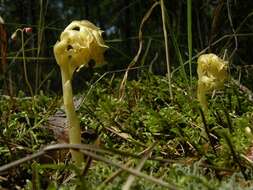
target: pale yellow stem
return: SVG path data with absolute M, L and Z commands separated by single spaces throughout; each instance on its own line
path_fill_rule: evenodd
M 206 97 L 206 92 L 203 88 L 203 84 L 199 82 L 198 83 L 197 94 L 197 98 L 200 104 L 200 105 L 204 112 L 206 112 L 208 109 L 208 103 Z
M 63 97 L 66 115 L 69 129 L 69 143 L 72 144 L 81 144 L 81 133 L 80 124 L 77 116 L 75 110 L 73 99 L 72 89 L 71 80 L 71 74 L 68 69 L 64 69 L 64 68 L 65 67 L 61 68 L 62 81 L 63 93 Z M 83 158 L 83 154 L 77 151 L 73 150 L 71 150 L 72 159 L 77 166 L 81 166 L 84 160 Z

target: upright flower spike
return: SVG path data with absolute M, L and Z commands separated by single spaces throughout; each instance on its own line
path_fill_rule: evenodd
M 78 70 L 82 67 L 88 65 L 89 60 L 94 60 L 98 64 L 102 64 L 104 61 L 104 52 L 109 47 L 105 45 L 102 36 L 103 31 L 90 22 L 85 20 L 80 21 L 74 21 L 66 27 L 64 31 L 60 34 L 60 41 L 57 41 L 54 47 L 54 53 L 57 63 L 60 67 L 62 79 L 63 97 L 64 104 L 69 128 L 69 144 L 81 144 L 81 135 L 80 124 L 77 115 L 76 116 L 73 100 L 72 87 L 71 82 L 74 71 Z M 77 166 L 81 165 L 83 161 L 83 156 L 79 151 L 71 150 L 72 159 Z
M 208 107 L 208 104 L 206 98 L 206 94 L 214 90 L 222 88 L 224 85 L 225 80 L 226 80 L 228 75 L 227 70 L 228 66 L 228 62 L 218 57 L 217 55 L 211 53 L 209 54 L 204 54 L 199 57 L 197 61 L 198 66 L 197 68 L 198 78 L 198 82 L 197 97 L 204 111 L 206 111 Z

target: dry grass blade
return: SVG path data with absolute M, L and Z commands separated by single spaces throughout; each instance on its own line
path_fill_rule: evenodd
M 116 171 L 104 181 L 103 182 L 101 185 L 101 187 L 103 187 L 114 180 L 117 176 L 121 174 L 123 171 L 122 169 L 119 169 Z M 132 164 L 132 160 L 128 160 L 124 165 L 126 167 L 130 166 Z
M 136 168 L 136 170 L 140 171 L 142 168 L 147 159 L 151 156 L 152 151 L 156 144 L 155 142 L 154 144 L 145 151 L 144 154 L 143 158 L 141 159 L 139 164 Z M 127 180 L 125 184 L 123 185 L 122 190 L 129 190 L 135 179 L 135 176 L 134 175 L 130 175 Z
M 91 157 L 96 160 L 101 161 L 110 165 L 115 166 L 122 169 L 123 170 L 135 176 L 140 177 L 144 179 L 159 185 L 162 186 L 166 187 L 171 190 L 175 190 L 180 188 L 174 184 L 170 184 L 166 182 L 159 179 L 153 177 L 140 172 L 138 170 L 130 168 L 125 167 L 125 166 L 118 163 L 105 158 L 94 153 L 85 150 L 81 150 L 79 151 L 86 155 Z
M 121 83 L 119 92 L 119 96 L 121 100 L 123 99 L 125 90 L 125 87 L 127 80 L 129 70 L 134 66 L 139 58 L 140 55 L 142 50 L 143 44 L 143 35 L 142 30 L 145 23 L 149 18 L 154 9 L 159 3 L 160 2 L 155 2 L 144 16 L 141 22 L 139 32 L 138 38 L 139 40 L 139 46 L 138 51 L 134 58 L 130 63 L 128 66 Z
M 160 0 L 160 4 L 162 16 L 163 29 L 164 37 L 165 48 L 166 62 L 167 70 L 167 74 L 169 85 L 169 90 L 170 98 L 173 99 L 172 89 L 171 80 L 171 78 L 170 63 L 169 56 L 168 39 L 166 26 L 165 13 L 165 8 L 164 1 L 162 0 Z
M 232 31 L 234 35 L 235 45 L 234 49 L 231 54 L 229 58 L 230 61 L 231 59 L 237 50 L 238 48 L 238 39 L 236 35 L 234 34 L 236 34 L 236 30 L 234 28 L 232 19 L 231 15 L 230 4 L 229 0 L 227 0 L 226 6 L 227 5 L 228 18 L 230 25 Z
M 136 169 L 128 168 L 121 164 L 110 160 L 104 157 L 90 151 L 86 151 L 92 149 L 92 146 L 88 145 L 70 144 L 57 144 L 53 145 L 50 145 L 46 147 L 40 151 L 31 155 L 25 157 L 18 160 L 2 166 L 0 168 L 0 173 L 2 173 L 6 171 L 11 168 L 15 167 L 21 164 L 39 157 L 45 154 L 49 151 L 51 151 L 63 149 L 74 149 L 90 157 L 95 160 L 101 161 L 112 166 L 115 166 L 131 174 L 145 179 L 149 181 L 168 188 L 169 189 L 174 190 L 179 189 L 176 185 L 172 184 L 170 184 L 164 181 L 145 174 L 140 172 Z M 96 147 L 93 148 L 96 149 Z
M 220 21 L 223 5 L 224 7 L 225 0 L 219 0 L 218 4 L 215 8 L 213 12 L 213 16 L 211 28 L 211 31 L 209 35 L 209 44 L 210 52 L 212 52 L 211 48 L 211 44 L 213 40 L 214 39 L 216 34 L 217 34 L 219 29 L 220 29 L 220 25 L 221 19 Z

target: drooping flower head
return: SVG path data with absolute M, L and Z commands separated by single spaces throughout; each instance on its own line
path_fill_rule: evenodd
M 228 76 L 228 71 L 227 73 L 228 66 L 228 62 L 218 57 L 217 55 L 211 53 L 209 54 L 204 54 L 199 57 L 197 61 L 198 67 L 197 66 L 198 80 L 198 93 L 197 93 L 200 104 L 201 104 L 206 111 L 207 107 L 207 105 L 206 96 L 205 98 L 206 93 L 210 92 L 214 90 L 222 88 L 224 85 L 224 83 Z
M 87 65 L 90 60 L 94 60 L 98 64 L 102 64 L 104 61 L 104 53 L 108 46 L 106 46 L 102 37 L 102 32 L 104 32 L 90 22 L 86 20 L 80 21 L 74 21 L 66 27 L 64 31 L 60 34 L 60 41 L 57 42 L 54 47 L 54 52 L 56 60 L 60 67 L 68 67 L 71 74 L 77 69 Z
M 60 41 L 56 42 L 54 46 L 54 53 L 57 63 L 60 67 L 62 80 L 63 96 L 64 105 L 69 128 L 69 144 L 81 144 L 81 132 L 80 123 L 77 116 L 75 112 L 75 108 L 73 98 L 72 86 L 71 81 L 74 71 L 88 64 L 90 60 L 94 60 L 96 64 L 100 64 L 104 62 L 104 52 L 107 48 L 102 38 L 102 31 L 97 27 L 88 21 L 84 20 L 85 21 L 74 21 L 69 25 L 65 29 L 60 36 Z M 71 150 L 71 153 L 73 160 L 78 167 L 82 166 L 83 161 L 83 157 L 82 153 L 75 150 Z
M 197 62 L 198 64 L 197 72 L 198 74 L 199 79 L 199 83 L 202 83 L 205 87 L 205 91 L 209 91 L 220 88 L 222 87 L 228 75 L 227 71 L 228 65 L 227 61 L 225 61 L 217 56 L 217 55 L 211 53 L 209 54 L 204 54 L 199 57 Z

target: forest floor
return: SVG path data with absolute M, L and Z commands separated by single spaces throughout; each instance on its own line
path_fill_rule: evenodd
M 207 112 L 201 114 L 196 97 L 196 81 L 193 81 L 193 87 L 190 91 L 188 84 L 178 78 L 174 78 L 172 83 L 173 101 L 169 96 L 168 82 L 166 78 L 149 73 L 144 75 L 138 80 L 129 80 L 126 85 L 123 98 L 119 99 L 119 88 L 121 80 L 113 77 L 105 77 L 86 90 L 76 96 L 77 111 L 81 122 L 83 142 L 84 146 L 80 147 L 86 158 L 86 164 L 84 172 L 71 164 L 70 154 L 58 143 L 66 143 L 68 138 L 64 112 L 61 97 L 49 96 L 42 93 L 32 98 L 24 96 L 21 92 L 15 99 L 3 95 L 0 99 L 0 111 L 1 115 L 0 126 L 0 189 L 62 189 L 105 189 L 109 190 L 124 189 L 152 190 L 173 189 L 206 189 L 210 190 L 253 189 L 253 148 L 252 144 L 253 138 L 253 107 L 248 95 L 232 82 L 227 82 L 224 89 L 209 95 L 209 107 Z M 25 157 L 31 154 L 35 157 Z

